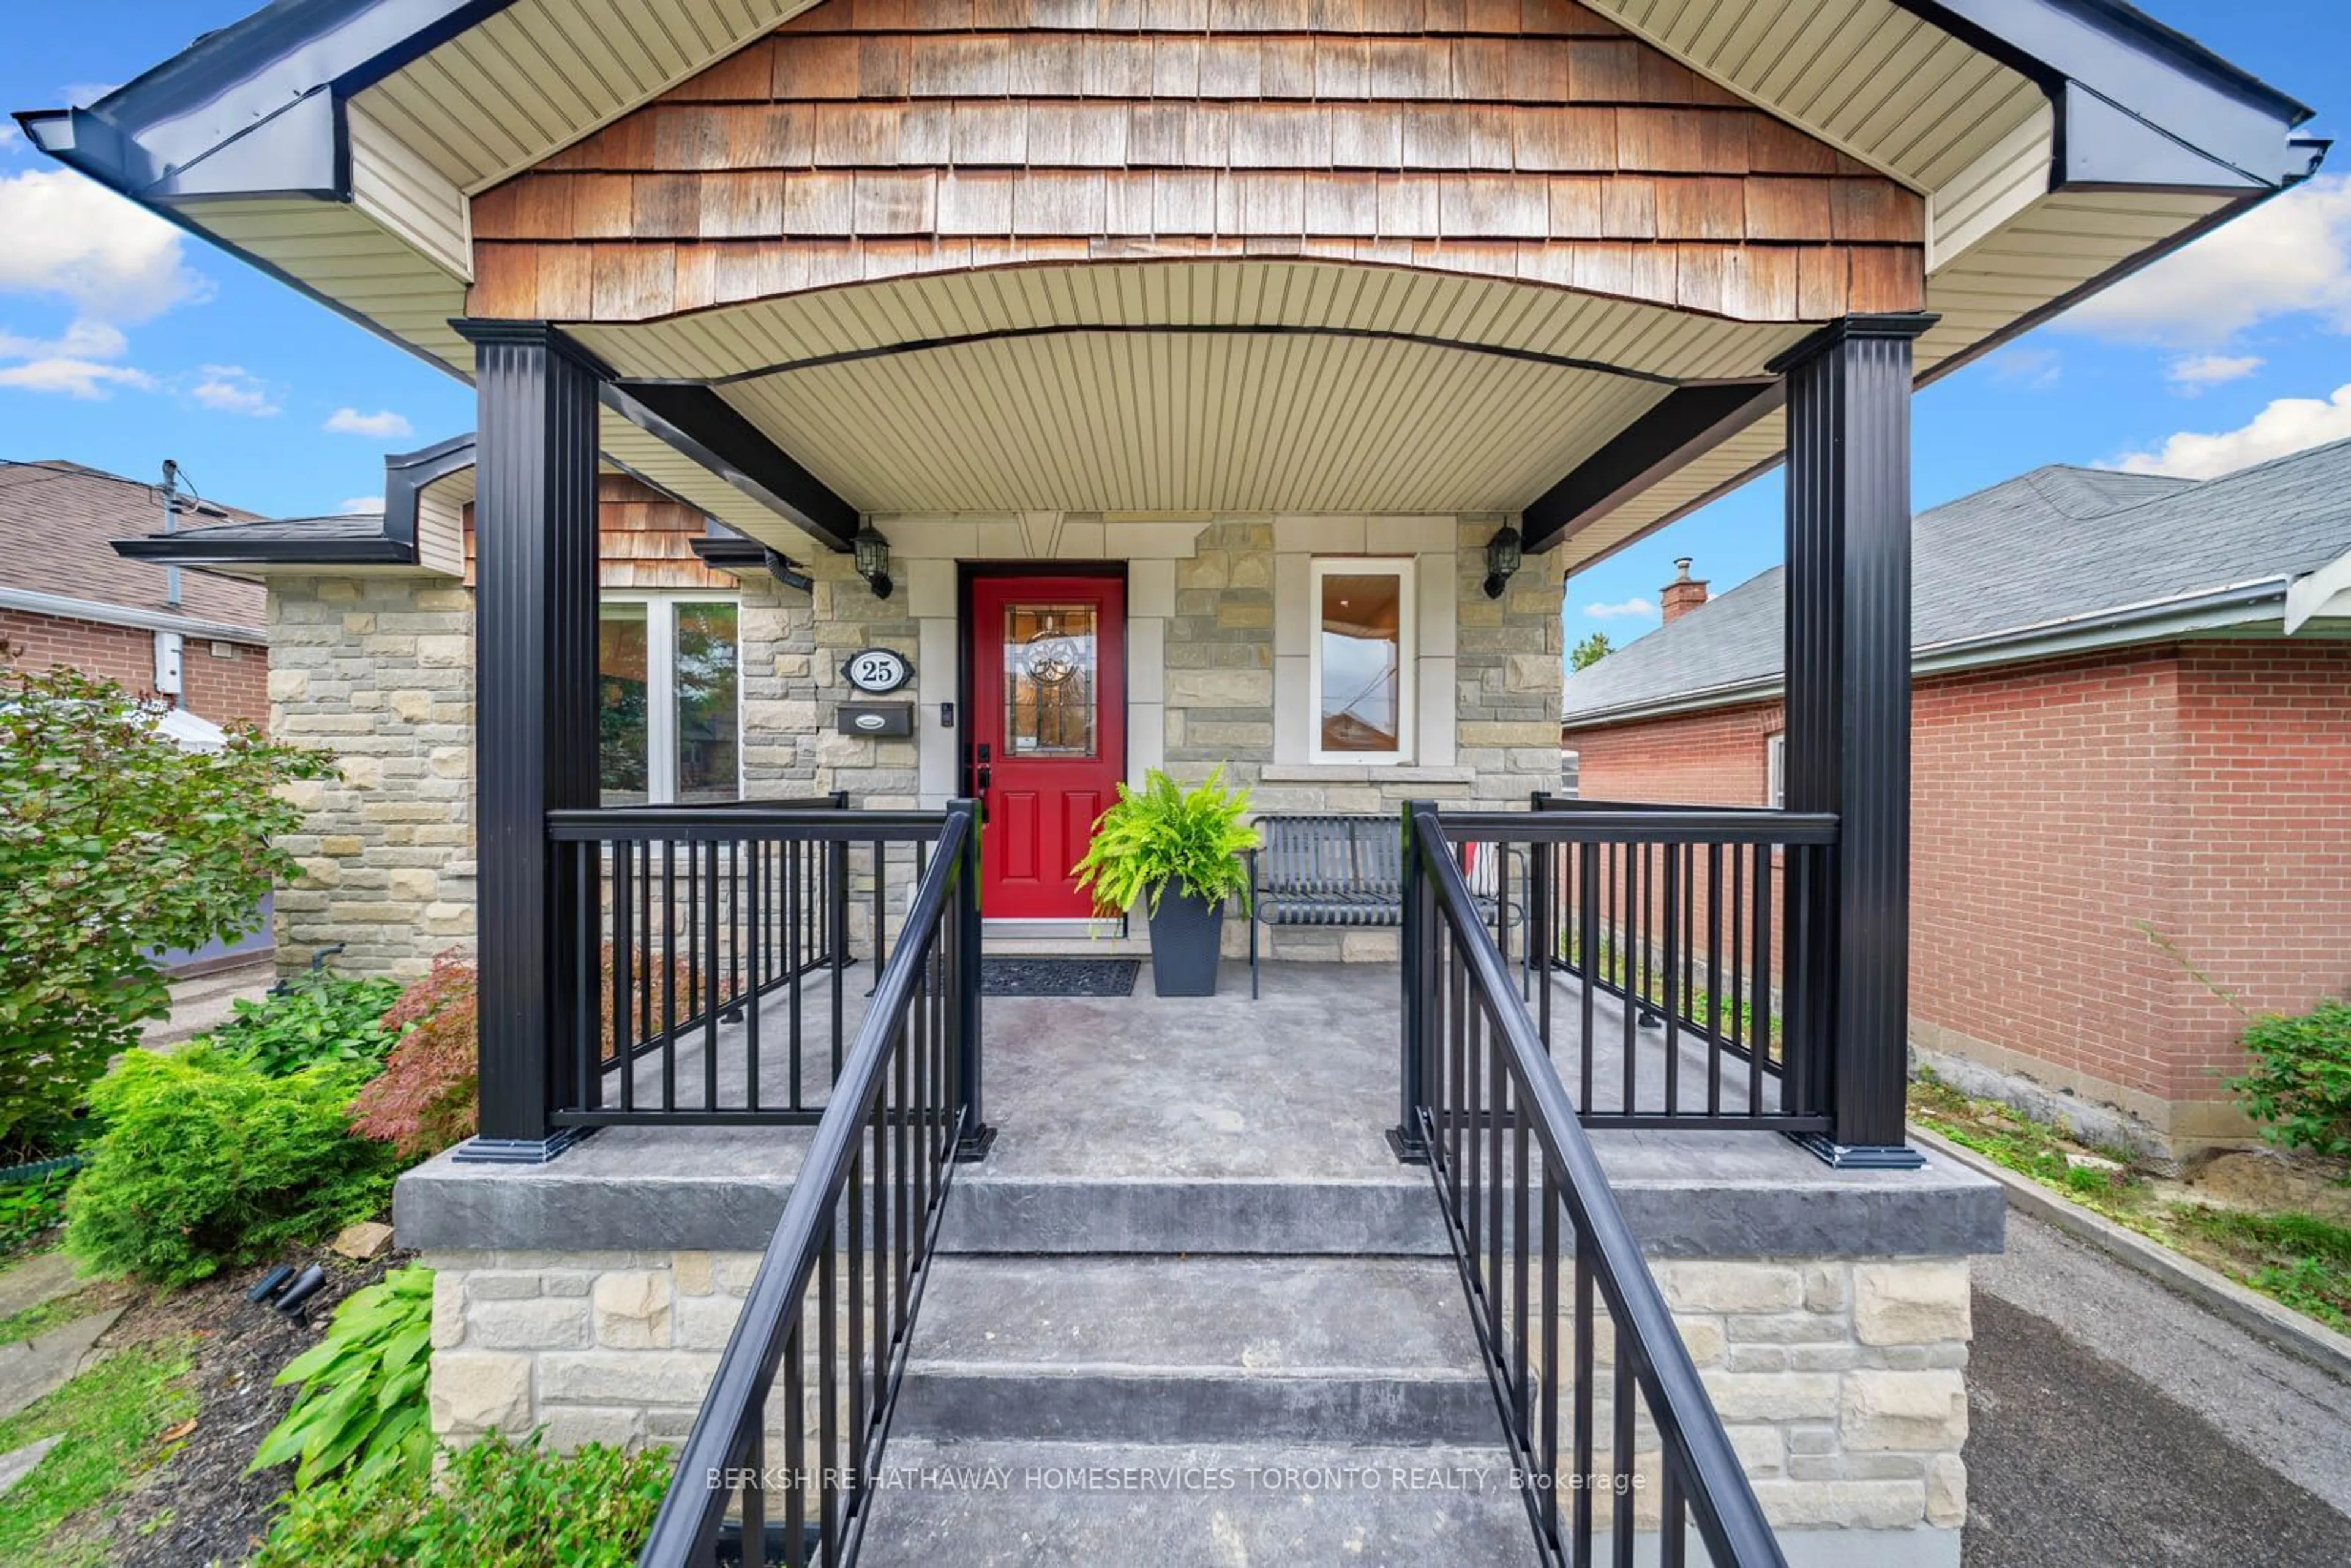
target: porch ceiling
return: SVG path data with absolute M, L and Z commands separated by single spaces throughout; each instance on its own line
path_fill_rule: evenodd
M 906 278 L 628 326 L 580 326 L 575 335 L 627 377 L 716 382 L 731 403 L 861 510 L 880 514 L 966 510 L 1515 511 L 1681 383 L 1751 377 L 1807 328 L 1734 322 L 1539 286 L 1328 262 L 1098 263 Z

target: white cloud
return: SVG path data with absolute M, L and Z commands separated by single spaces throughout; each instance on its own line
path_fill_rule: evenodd
M 22 143 L 21 133 L 13 122 L 0 122 L 0 151 L 13 154 Z
M 2309 181 L 2090 298 L 2058 320 L 2063 328 L 2124 340 L 2190 346 L 2220 342 L 2237 331 L 2276 316 L 2306 312 L 2318 315 L 2332 330 L 2351 332 L 2351 177 L 2329 176 Z
M 199 402 L 216 411 L 262 417 L 275 416 L 281 409 L 271 400 L 266 385 L 237 365 L 207 365 L 202 368 L 199 380 L 190 390 L 190 394 Z
M 336 509 L 338 515 L 381 515 L 385 509 L 385 500 L 381 495 L 346 498 L 339 504 Z
M 331 433 L 349 434 L 383 439 L 406 437 L 413 434 L 413 428 L 409 420 L 397 413 L 386 410 L 364 415 L 354 407 L 339 408 L 326 422 L 323 428 Z
M 103 398 L 111 387 L 125 386 L 142 391 L 154 391 L 157 384 L 152 377 L 136 369 L 68 357 L 50 357 L 18 365 L 0 366 L 0 386 L 39 392 L 60 392 L 80 399 Z
M 119 359 L 127 350 L 127 340 L 120 329 L 103 322 L 77 319 L 57 340 L 25 339 L 0 328 L 0 359 L 87 358 L 103 360 Z
M 2273 401 L 2241 428 L 2219 434 L 2183 432 L 2171 435 L 2158 451 L 2132 453 L 2116 465 L 2126 471 L 2202 479 L 2220 476 L 2259 463 L 2351 436 L 2351 384 L 2346 384 L 2326 399 L 2288 398 Z
M 8 237 L 0 249 L 0 291 L 62 296 L 86 319 L 109 322 L 141 321 L 206 293 L 207 284 L 183 263 L 181 234 L 166 223 L 69 170 L 34 170 L 0 179 L 0 234 Z
M 1654 617 L 1657 613 L 1656 605 L 1646 597 L 1635 597 L 1620 602 L 1595 602 L 1585 606 L 1583 612 L 1587 617 L 1597 619 L 1625 619 Z
M 28 339 L 0 329 L 0 361 L 20 361 L 24 363 L 0 365 L 0 386 L 41 392 L 60 392 L 84 400 L 103 398 L 116 386 L 151 392 L 158 385 L 154 378 L 131 367 L 103 362 L 120 358 L 128 347 L 123 334 L 111 325 L 84 319 L 74 320 L 57 339 Z
M 1988 362 L 1996 377 L 2005 382 L 2022 385 L 2032 391 L 2045 391 L 2054 389 L 2061 382 L 2063 367 L 2061 357 L 2056 350 L 2044 347 L 2020 346 L 2006 349 L 1993 355 Z
M 2253 374 L 2266 362 L 2261 356 L 2203 353 L 2179 356 L 2172 360 L 2166 369 L 2166 379 L 2186 396 L 2199 395 L 2204 387 L 2230 382 Z

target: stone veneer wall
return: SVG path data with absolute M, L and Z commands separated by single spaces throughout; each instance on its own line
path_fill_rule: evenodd
M 842 554 L 808 551 L 811 591 L 750 576 L 739 585 L 746 794 L 797 797 L 841 788 L 860 808 L 936 806 L 958 788 L 954 735 L 937 722 L 939 704 L 957 699 L 957 560 L 1080 561 L 1123 556 L 1128 564 L 1129 778 L 1163 764 L 1189 782 L 1218 765 L 1267 811 L 1391 812 L 1414 797 L 1512 807 L 1557 784 L 1561 632 L 1556 561 L 1531 556 L 1499 601 L 1483 595 L 1484 545 L 1500 517 L 1249 517 L 1108 521 L 1093 514 L 1036 513 L 1016 517 L 882 518 L 899 560 L 897 591 L 878 600 Z M 300 787 L 311 821 L 288 844 L 303 863 L 303 879 L 279 894 L 280 962 L 299 967 L 319 946 L 344 944 L 338 965 L 355 973 L 416 974 L 438 950 L 473 938 L 471 591 L 444 580 L 389 577 L 281 579 L 271 585 L 273 731 L 336 750 L 345 762 L 341 781 Z M 1417 757 L 1408 768 L 1315 764 L 1305 759 L 1314 718 L 1306 663 L 1314 623 L 1308 570 L 1318 554 L 1416 559 Z M 899 739 L 839 734 L 846 654 L 868 644 L 893 648 L 915 663 L 916 734 Z M 1267 933 L 1270 953 L 1294 958 L 1392 959 L 1395 933 L 1292 928 Z M 1228 923 L 1234 952 L 1246 946 L 1246 926 Z
M 270 731 L 279 738 L 329 749 L 338 757 L 340 778 L 291 785 L 288 794 L 307 810 L 304 830 L 279 841 L 302 867 L 299 878 L 276 894 L 276 954 L 282 971 L 304 969 L 318 948 L 340 944 L 334 966 L 346 973 L 414 976 L 449 946 L 471 944 L 475 927 L 472 831 L 473 613 L 471 591 L 447 579 L 385 576 L 273 579 L 268 595 Z
M 1967 1409 L 1963 1375 L 1971 1332 L 1968 1260 L 1960 1258 L 1866 1258 L 1849 1260 L 1656 1260 L 1652 1265 L 1680 1331 L 1770 1519 L 1781 1530 L 1957 1531 L 1964 1520 Z M 759 1261 L 756 1252 L 676 1251 L 585 1253 L 451 1251 L 420 1259 L 435 1270 L 431 1396 L 433 1431 L 451 1442 L 545 1425 L 551 1445 L 677 1443 L 690 1428 Z
M 958 700 L 958 560 L 1028 561 L 1049 572 L 1056 562 L 1124 559 L 1128 569 L 1129 778 L 1163 765 L 1189 782 L 1217 765 L 1265 810 L 1390 812 L 1413 797 L 1520 806 L 1533 790 L 1557 789 L 1562 636 L 1556 559 L 1531 556 L 1499 601 L 1483 595 L 1484 544 L 1507 519 L 1498 517 L 1296 516 L 1132 519 L 1050 511 L 1002 517 L 885 517 L 875 520 L 893 544 L 897 592 L 878 601 L 841 555 L 818 553 L 808 564 L 813 592 L 745 584 L 747 788 L 845 789 L 856 806 L 939 805 L 959 786 L 954 735 L 937 722 L 939 704 Z M 1306 662 L 1314 622 L 1308 570 L 1316 555 L 1411 556 L 1417 561 L 1416 680 L 1419 751 L 1412 767 L 1315 764 L 1306 759 L 1313 719 Z M 848 653 L 867 644 L 893 648 L 914 661 L 916 727 L 911 740 L 841 736 L 835 715 L 851 693 L 839 669 Z M 1395 954 L 1394 932 L 1289 929 L 1267 934 L 1272 953 L 1287 957 L 1385 960 Z M 1236 921 L 1227 930 L 1232 951 L 1245 946 L 1247 931 Z

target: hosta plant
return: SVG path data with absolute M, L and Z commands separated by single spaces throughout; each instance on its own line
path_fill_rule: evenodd
M 1260 842 L 1256 830 L 1242 821 L 1249 810 L 1248 791 L 1223 788 L 1219 766 L 1200 784 L 1186 790 L 1162 770 L 1151 768 L 1140 791 L 1120 782 L 1117 800 L 1096 822 L 1092 842 L 1076 867 L 1079 886 L 1091 892 L 1096 911 L 1106 917 L 1122 915 L 1142 897 L 1154 914 L 1170 884 L 1211 904 L 1238 894 L 1247 913 L 1248 874 L 1238 856 Z
M 348 1468 L 355 1484 L 427 1473 L 434 1447 L 429 1425 L 427 1387 L 434 1277 L 430 1270 L 413 1266 L 390 1272 L 381 1282 L 358 1291 L 338 1308 L 325 1339 L 286 1366 L 274 1380 L 278 1386 L 299 1383 L 302 1390 L 286 1417 L 263 1439 L 247 1473 L 297 1460 L 294 1485 L 301 1490 Z

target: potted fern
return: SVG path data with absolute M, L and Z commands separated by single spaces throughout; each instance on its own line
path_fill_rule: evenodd
M 1248 792 L 1222 788 L 1220 766 L 1200 785 L 1186 791 L 1161 769 L 1150 769 L 1140 791 L 1120 783 L 1117 801 L 1097 821 L 1092 844 L 1075 869 L 1080 888 L 1091 891 L 1097 913 L 1108 918 L 1122 915 L 1140 898 L 1146 902 L 1155 993 L 1162 997 L 1214 995 L 1217 986 L 1224 904 L 1235 894 L 1248 915 L 1249 880 L 1239 855 L 1259 843 L 1256 831 L 1240 820 L 1249 809 Z

